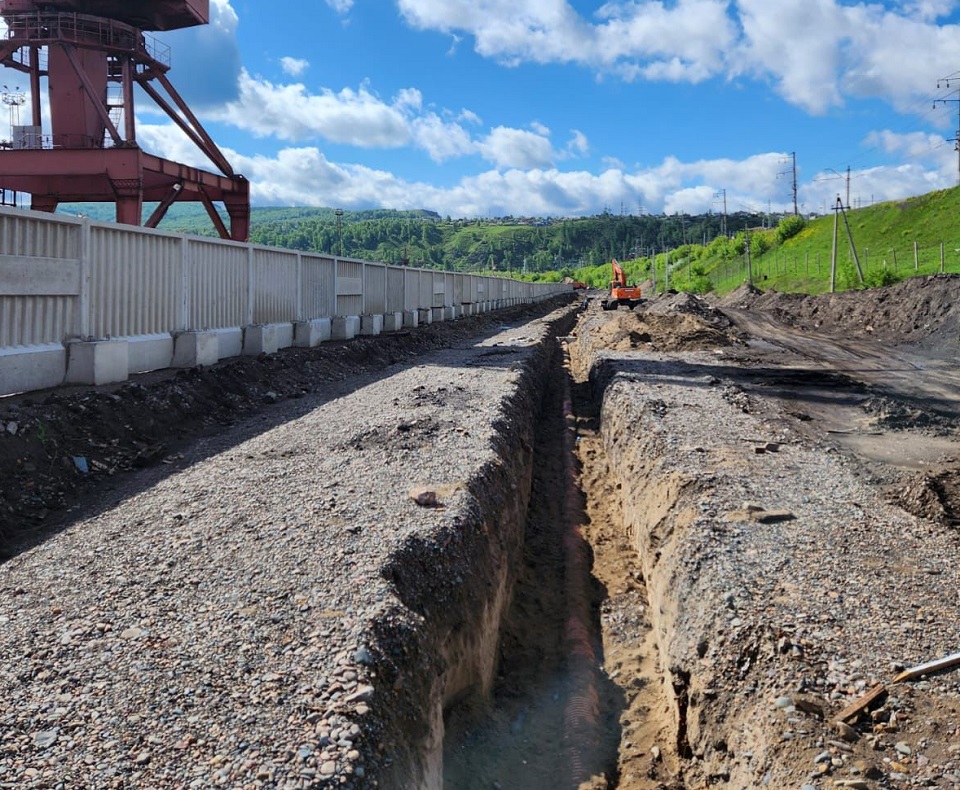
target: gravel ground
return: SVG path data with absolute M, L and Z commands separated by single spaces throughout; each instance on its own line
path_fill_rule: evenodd
M 425 655 L 433 645 L 422 635 L 439 622 L 441 648 L 457 647 L 448 618 L 462 618 L 465 604 L 489 605 L 495 645 L 497 610 L 509 596 L 508 562 L 488 600 L 473 587 L 467 560 L 478 544 L 497 543 L 496 522 L 526 510 L 522 465 L 530 463 L 529 434 L 546 357 L 545 342 L 571 313 L 568 308 L 540 321 L 526 321 L 376 374 L 349 378 L 260 412 L 223 433 L 185 447 L 167 463 L 121 479 L 108 498 L 76 516 L 67 528 L 0 565 L 0 689 L 0 787 L 101 788 L 330 787 L 414 786 L 382 778 L 411 770 L 428 776 L 442 699 L 421 699 L 424 671 L 447 671 L 445 695 L 482 682 L 492 667 L 462 654 Z
M 898 670 L 960 650 L 960 567 L 956 561 L 960 536 L 949 523 L 918 517 L 891 503 L 885 486 L 894 476 L 836 443 L 806 415 L 796 416 L 806 399 L 820 399 L 815 388 L 768 387 L 757 379 L 778 369 L 810 372 L 811 362 L 746 338 L 704 303 L 687 304 L 683 295 L 651 303 L 639 314 L 604 314 L 593 305 L 576 332 L 574 369 L 582 379 L 589 372 L 602 408 L 601 433 L 609 485 L 647 587 L 646 625 L 635 626 L 638 637 L 652 627 L 672 737 L 656 744 L 655 756 L 631 754 L 630 743 L 622 745 L 618 788 L 731 786 L 784 788 L 960 786 L 960 672 L 952 670 L 907 683 L 891 683 Z M 728 332 L 708 350 L 687 350 L 662 318 L 676 312 L 700 316 L 704 330 Z M 845 729 L 830 721 L 841 709 L 878 683 L 886 684 L 886 698 Z M 631 620 L 631 601 L 623 596 L 603 613 L 607 625 Z M 636 696 L 639 661 L 633 672 L 617 668 L 626 699 Z M 844 304 L 833 314 L 820 303 L 820 321 L 830 316 L 839 327 Z M 609 651 L 619 650 L 622 639 L 608 632 Z M 955 338 L 951 349 L 937 346 L 938 356 L 956 352 Z M 701 349 L 702 331 L 688 348 Z

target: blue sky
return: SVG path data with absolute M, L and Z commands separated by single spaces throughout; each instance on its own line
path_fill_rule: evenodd
M 851 168 L 850 197 L 854 207 L 957 185 L 958 157 L 954 147 L 960 86 L 960 2 L 937 0 L 863 3 L 838 0 L 685 0 L 601 2 L 573 0 L 211 0 L 211 25 L 157 35 L 172 48 L 171 78 L 236 168 L 251 180 L 254 205 L 429 209 L 446 216 L 579 216 L 602 212 L 695 213 L 721 210 L 724 191 L 728 210 L 792 210 L 791 154 L 796 153 L 800 210 L 821 212 L 846 190 L 845 169 Z M 138 105 L 139 143 L 149 151 L 210 168 L 185 137 L 142 97 Z M 4 83 L 23 79 L 4 73 Z

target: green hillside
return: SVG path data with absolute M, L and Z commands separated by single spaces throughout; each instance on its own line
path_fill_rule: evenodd
M 633 216 L 609 214 L 577 219 L 536 218 L 450 219 L 428 211 L 369 210 L 343 213 L 339 220 L 332 208 L 294 208 L 253 208 L 251 220 L 251 240 L 260 244 L 355 257 L 363 259 L 461 271 L 498 271 L 522 278 L 556 281 L 565 277 L 605 289 L 611 277 L 610 258 L 621 260 L 631 282 L 643 282 L 646 288 L 727 292 L 748 280 L 746 246 L 749 239 L 752 281 L 761 288 L 818 293 L 829 290 L 835 216 L 804 218 L 741 213 L 726 216 Z M 914 274 L 930 274 L 942 270 L 949 272 L 960 272 L 960 188 L 848 211 L 838 215 L 836 288 L 860 287 L 853 251 L 855 247 L 867 285 L 886 284 Z M 162 224 L 162 229 L 213 236 L 215 232 L 201 205 L 174 205 Z M 84 213 L 96 219 L 111 220 L 112 206 L 77 204 L 60 209 L 66 213 Z M 729 235 L 721 235 L 725 223 Z

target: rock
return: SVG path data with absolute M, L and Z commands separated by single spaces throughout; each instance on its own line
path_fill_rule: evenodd
M 345 698 L 346 703 L 359 702 L 365 702 L 370 700 L 374 694 L 374 687 L 367 685 L 358 686 L 357 690 Z
M 438 503 L 437 491 L 423 485 L 410 490 L 409 496 L 415 503 L 423 507 L 436 507 Z
M 321 775 L 326 776 L 333 776 L 336 772 L 336 765 L 334 761 L 325 761 L 320 767 L 320 771 Z
M 841 721 L 836 721 L 833 723 L 836 731 L 840 738 L 851 743 L 857 741 L 859 738 L 859 734 L 856 729 Z
M 143 637 L 147 632 L 141 628 L 135 627 L 130 627 L 120 633 L 120 638 L 127 640 L 134 640 Z
M 149 763 L 151 758 L 151 754 L 147 751 L 143 751 L 137 755 L 134 761 L 135 765 L 145 765 Z
M 45 749 L 54 744 L 58 738 L 58 729 L 55 728 L 50 730 L 42 731 L 36 734 L 33 739 L 34 746 L 40 749 Z

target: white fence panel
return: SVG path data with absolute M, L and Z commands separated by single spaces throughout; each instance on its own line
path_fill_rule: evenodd
M 400 312 L 406 309 L 405 281 L 407 272 L 404 268 L 388 267 L 386 270 L 387 281 L 386 282 L 386 312 L 391 313 Z
M 289 321 L 299 314 L 297 300 L 298 278 L 298 254 L 294 251 L 258 247 L 253 250 L 254 262 L 254 305 L 252 323 L 261 324 Z
M 361 261 L 355 260 L 337 259 L 337 273 L 336 286 L 337 300 L 335 315 L 340 316 L 360 315 L 364 313 L 363 270 L 365 264 Z
M 303 309 L 302 318 L 307 320 L 336 315 L 336 290 L 335 286 L 336 270 L 335 259 L 331 257 L 303 254 L 302 259 L 303 275 L 302 273 Z
M 241 244 L 230 244 L 213 240 L 191 239 L 189 243 L 190 257 L 189 289 L 190 297 L 189 319 L 187 329 L 194 330 L 218 329 L 243 326 L 249 323 L 249 306 L 250 266 L 248 248 Z
M 386 310 L 387 268 L 384 264 L 365 263 L 363 267 L 363 285 L 364 303 L 363 312 L 369 314 L 383 314 Z
M 110 225 L 95 224 L 90 227 L 89 263 L 90 283 L 89 307 L 90 313 L 88 334 L 94 338 L 121 337 L 169 332 L 178 327 L 182 297 L 182 279 L 181 240 L 174 235 L 148 232 L 132 232 L 127 228 Z
M 77 332 L 83 223 L 79 220 L 65 218 L 53 222 L 47 215 L 12 210 L 0 214 L 0 348 L 36 345 L 61 342 Z M 61 278 L 53 276 L 49 269 L 50 262 L 71 268 L 70 287 L 65 288 Z

